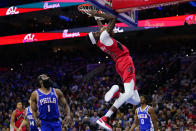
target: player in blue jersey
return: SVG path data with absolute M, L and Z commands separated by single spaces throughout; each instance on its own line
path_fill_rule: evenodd
M 22 123 L 19 128 L 19 131 L 23 131 L 22 130 L 23 127 L 28 125 L 30 131 L 40 131 L 36 125 L 35 121 L 32 115 L 32 111 L 30 107 L 31 106 L 27 107 L 25 113 L 26 111 L 26 114 Z M 30 99 L 29 102 L 30 104 Z
M 134 119 L 134 123 L 131 128 L 131 131 L 135 131 L 133 130 L 139 125 L 140 127 L 140 131 L 158 131 L 158 126 L 157 117 L 153 108 L 148 105 L 147 104 L 147 97 L 143 96 L 140 97 L 140 102 L 141 106 L 140 107 L 136 109 Z
M 69 124 L 71 120 L 70 115 L 70 109 L 64 96 L 61 90 L 53 88 L 52 87 L 53 83 L 52 81 L 47 75 L 43 74 L 38 77 L 38 82 L 40 86 L 40 88 L 34 91 L 31 95 L 31 105 L 33 116 L 35 120 L 37 126 L 41 128 L 41 131 L 62 131 L 61 123 L 59 119 L 60 115 L 58 106 L 59 104 L 60 103 L 63 107 L 64 105 L 66 116 L 66 122 Z

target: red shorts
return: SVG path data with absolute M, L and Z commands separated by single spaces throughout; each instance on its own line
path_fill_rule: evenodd
M 133 78 L 135 82 L 135 68 L 131 57 L 129 56 L 123 56 L 123 57 L 118 59 L 116 63 L 116 70 L 117 72 L 120 76 L 123 81 L 123 83 L 127 83 L 131 82 L 131 81 Z

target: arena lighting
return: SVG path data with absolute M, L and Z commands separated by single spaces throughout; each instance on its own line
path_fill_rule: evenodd
M 192 1 L 188 3 L 194 7 L 196 7 L 196 2 Z
M 59 17 L 60 19 L 65 21 L 68 22 L 72 22 L 73 20 L 68 17 L 61 15 L 59 15 Z
M 158 10 L 162 11 L 160 10 L 164 9 L 160 6 L 159 8 L 158 6 Z

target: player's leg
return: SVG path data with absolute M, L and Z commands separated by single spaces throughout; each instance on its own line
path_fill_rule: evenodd
M 135 85 L 134 79 L 133 78 L 129 84 L 125 83 L 124 86 L 125 93 L 124 91 L 124 93 L 120 93 L 119 97 L 116 99 L 113 105 L 105 115 L 106 116 L 104 116 L 98 120 L 97 121 L 98 124 L 108 130 L 112 130 L 111 126 L 108 124 L 107 123 L 107 118 L 110 118 L 113 113 L 122 105 L 133 96 L 134 92 L 133 93 Z
M 134 93 L 132 97 L 125 102 L 128 103 L 129 103 L 133 105 L 138 105 L 140 103 L 140 99 L 139 94 L 137 90 L 134 90 Z

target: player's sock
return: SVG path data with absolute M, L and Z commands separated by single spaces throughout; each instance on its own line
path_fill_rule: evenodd
M 104 115 L 107 117 L 111 117 L 111 116 L 114 112 L 111 110 L 110 110 Z

